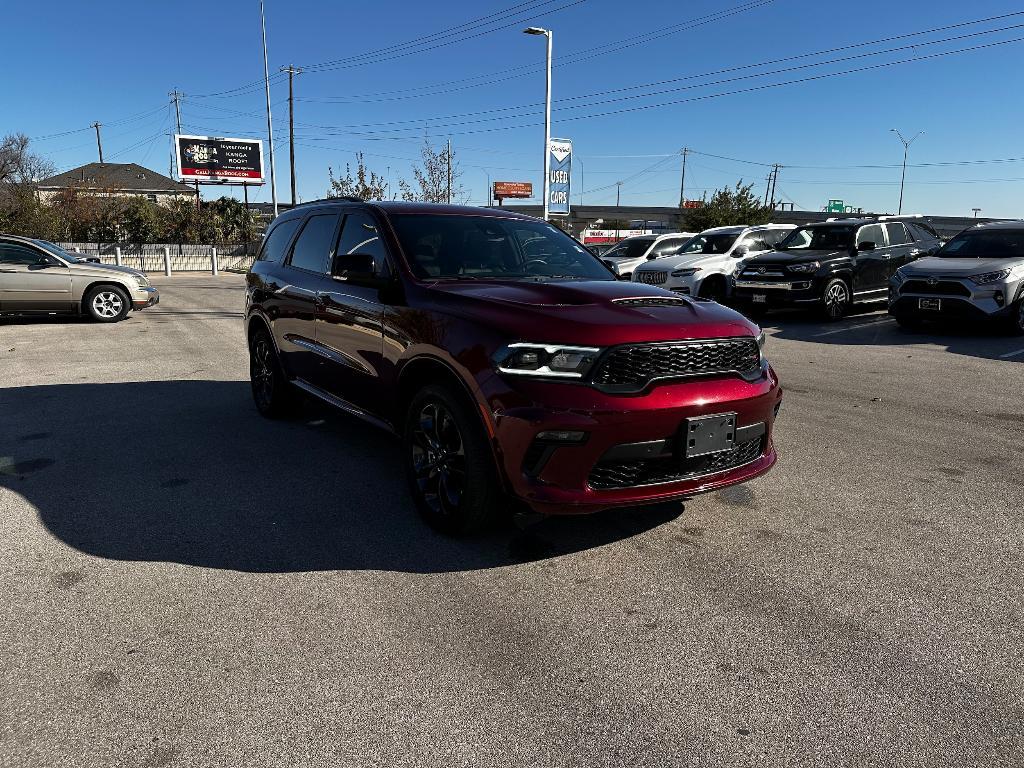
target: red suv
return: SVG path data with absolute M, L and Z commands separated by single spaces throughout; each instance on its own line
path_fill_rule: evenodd
M 272 418 L 286 413 L 300 390 L 401 436 L 405 469 L 416 504 L 432 525 L 454 533 L 479 527 L 502 508 L 502 495 L 512 495 L 540 513 L 575 513 L 682 498 L 749 480 L 767 471 L 776 461 L 771 429 L 783 397 L 777 377 L 762 355 L 763 337 L 758 327 L 728 308 L 637 283 L 621 282 L 581 244 L 545 221 L 497 209 L 335 199 L 300 205 L 274 220 L 248 276 L 245 324 L 250 353 L 252 389 L 258 411 Z

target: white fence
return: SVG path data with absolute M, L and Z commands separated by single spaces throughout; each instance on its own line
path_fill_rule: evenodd
M 124 265 L 146 272 L 160 272 L 168 274 L 175 272 L 208 272 L 216 274 L 221 270 L 247 270 L 251 265 L 259 244 L 255 242 L 249 245 L 225 245 L 221 246 L 184 244 L 133 244 L 64 242 L 58 244 L 68 252 L 92 256 L 98 256 L 103 263 Z

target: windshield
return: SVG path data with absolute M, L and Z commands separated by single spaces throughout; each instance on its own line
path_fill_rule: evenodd
M 688 254 L 723 254 L 728 253 L 740 234 L 726 234 L 697 235 L 687 242 L 675 255 Z
M 637 259 L 643 257 L 655 240 L 652 238 L 631 238 L 622 241 L 616 245 L 604 254 L 605 258 L 618 259 Z
M 802 249 L 815 250 L 840 250 L 852 247 L 854 236 L 854 226 L 814 226 L 812 227 L 801 227 L 793 231 L 783 242 L 776 246 L 776 250 L 798 250 Z
M 962 232 L 943 246 L 935 255 L 947 258 L 982 258 L 987 259 L 1008 258 L 1024 258 L 1024 229 L 1020 230 L 995 230 L 989 231 L 979 230 Z
M 37 239 L 33 239 L 33 243 L 64 260 L 70 263 L 77 263 L 80 261 L 74 256 L 55 244 L 48 241 Z
M 614 275 L 594 256 L 581 245 L 555 227 L 540 221 L 482 216 L 423 214 L 396 214 L 390 217 L 398 239 L 414 274 L 421 279 L 567 279 L 614 280 Z

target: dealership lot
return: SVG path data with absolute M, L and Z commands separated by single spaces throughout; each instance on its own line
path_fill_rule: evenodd
M 0 321 L 0 591 L 0 641 L 7 650 L 0 676 L 0 765 L 739 765 L 1017 765 L 1024 761 L 1024 674 L 1020 671 L 1024 570 L 1021 564 L 1024 340 L 995 333 L 907 334 L 881 311 L 859 312 L 835 325 L 794 314 L 769 315 L 767 352 L 787 388 L 776 436 L 781 462 L 761 480 L 677 505 L 519 524 L 470 541 L 441 538 L 419 521 L 397 474 L 393 439 L 362 424 L 311 406 L 294 422 L 268 422 L 252 406 L 242 325 L 243 279 L 228 275 L 154 278 L 162 303 L 111 327 L 74 320 Z

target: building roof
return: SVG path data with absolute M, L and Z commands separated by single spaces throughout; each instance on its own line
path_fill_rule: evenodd
M 46 190 L 51 189 L 56 190 L 70 188 L 93 190 L 111 190 L 121 192 L 194 194 L 194 188 L 156 172 L 133 163 L 91 163 L 42 180 L 38 184 L 38 188 Z

